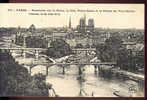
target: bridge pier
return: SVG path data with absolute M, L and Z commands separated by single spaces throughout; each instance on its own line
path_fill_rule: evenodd
M 97 65 L 94 65 L 94 72 L 97 73 Z
M 26 58 L 26 52 L 27 51 L 23 50 L 23 58 Z
M 29 72 L 31 75 L 31 71 L 32 67 L 29 67 Z
M 48 68 L 50 67 L 46 66 L 46 76 L 48 76 Z
M 64 76 L 65 72 L 65 66 L 63 65 L 62 67 L 63 69 L 62 73 Z
M 85 51 L 85 55 L 87 58 L 88 55 L 88 51 Z
M 35 50 L 35 56 L 37 60 L 39 57 L 39 51 L 37 50 Z
M 25 50 L 21 50 L 21 56 L 23 56 L 23 51 Z
M 79 65 L 78 66 L 78 72 L 79 70 L 78 74 L 80 75 L 83 74 L 83 66 L 85 66 L 81 64 Z
M 94 72 L 96 73 L 100 72 L 99 66 L 100 65 L 96 64 L 94 66 Z
M 80 66 L 79 68 L 79 75 L 83 74 L 82 73 L 82 70 Z

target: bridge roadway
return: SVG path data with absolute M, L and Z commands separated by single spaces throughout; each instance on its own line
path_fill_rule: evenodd
M 22 47 L 20 48 L 0 48 L 0 50 L 35 50 L 42 51 L 46 51 L 48 49 L 42 48 L 28 48 Z
M 63 70 L 63 74 L 65 74 L 65 69 L 66 67 L 64 66 L 73 65 L 94 65 L 95 72 L 97 72 L 98 68 L 99 70 L 99 65 L 116 65 L 116 63 L 114 62 L 105 62 L 91 63 L 63 63 L 65 62 L 61 63 L 58 62 L 56 63 L 43 62 L 39 63 L 41 62 L 33 62 L 29 64 L 25 64 L 25 65 L 30 66 L 29 69 L 29 73 L 31 73 L 31 69 L 35 67 L 37 66 L 35 65 L 44 65 L 46 68 L 46 75 L 48 75 L 48 71 L 49 67 L 53 66 L 54 65 L 60 65 L 62 69 L 63 68 L 62 72 Z M 82 67 L 78 67 L 80 71 L 81 69 L 82 71 Z
M 30 64 L 35 65 L 116 65 L 116 62 L 104 62 L 90 63 L 63 63 L 65 62 L 61 63 L 54 63 L 44 62 L 38 63 L 40 62 L 34 62 Z
M 44 51 L 48 50 L 45 48 L 27 48 L 23 47 L 19 48 L 15 48 L 11 47 L 13 48 L 9 47 L 11 48 L 0 48 L 0 50 L 33 50 Z M 86 48 L 88 49 L 80 48 L 72 48 L 72 51 L 96 51 L 96 48 Z
M 15 50 L 21 50 L 22 52 L 21 56 L 22 54 L 24 57 L 25 59 L 26 57 L 26 52 L 24 51 L 35 51 L 35 56 L 37 60 L 39 56 L 39 52 L 42 51 L 47 51 L 47 49 L 45 48 L 28 48 L 24 47 L 16 48 L 11 47 L 13 48 L 9 47 L 11 48 L 0 48 L 0 50 L 5 50 L 3 51 L 8 50 L 8 52 Z M 92 53 L 92 51 L 96 51 L 96 48 L 90 48 L 86 49 L 80 48 L 76 49 L 74 48 L 71 50 L 75 53 L 83 52 L 84 51 L 87 56 L 87 54 L 90 50 Z

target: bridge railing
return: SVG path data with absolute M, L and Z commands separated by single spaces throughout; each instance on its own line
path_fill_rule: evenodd
M 24 48 L 26 47 L 15 48 L 11 47 L 13 48 L 0 48 L 0 49 L 5 50 L 48 50 L 45 48 Z M 74 49 L 73 47 L 72 51 L 96 51 L 96 48 L 84 49 L 79 49 L 81 48 L 77 49 Z
M 43 62 L 39 63 L 41 62 L 34 62 L 31 64 L 39 64 L 37 65 L 41 64 L 40 65 L 44 64 L 51 65 L 116 65 L 116 62 L 106 62 L 92 63 L 63 63 L 65 62 L 61 63 L 55 63 Z
M 43 51 L 48 49 L 42 48 L 26 48 L 22 47 L 20 48 L 0 48 L 0 50 L 40 50 Z

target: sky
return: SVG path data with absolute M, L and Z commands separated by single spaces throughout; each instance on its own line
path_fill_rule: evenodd
M 144 4 L 87 4 L 89 3 L 81 4 L 54 4 L 49 4 L 39 3 L 34 4 L 28 3 L 30 4 L 25 4 L 21 3 L 13 4 L 9 3 L 11 4 L 0 4 L 0 27 L 19 27 L 17 26 L 24 27 L 28 28 L 31 24 L 35 24 L 36 28 L 49 27 L 63 27 L 68 26 L 69 20 L 70 16 L 71 17 L 71 21 L 72 27 L 76 27 L 79 23 L 79 19 L 85 15 L 86 17 L 87 23 L 89 18 L 93 18 L 94 20 L 95 27 L 110 28 L 129 28 L 144 29 Z M 45 13 L 48 14 L 52 13 L 56 13 L 59 15 L 41 15 L 41 13 Z M 19 9 L 24 9 L 27 11 L 18 11 L 16 10 L 21 10 Z M 40 15 L 31 15 L 32 13 L 36 13 Z M 36 11 L 31 11 L 34 10 Z

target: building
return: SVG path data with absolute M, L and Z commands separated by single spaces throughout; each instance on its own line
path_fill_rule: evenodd
M 93 19 L 89 19 L 88 21 L 88 25 L 86 29 L 88 31 L 93 32 L 94 30 L 94 20 Z
M 77 26 L 77 30 L 82 33 L 85 33 L 86 31 L 86 18 L 85 17 L 83 18 L 84 17 L 80 18 L 79 25 Z
M 53 41 L 57 39 L 65 39 L 68 34 L 67 32 L 53 32 L 52 37 L 52 39 Z
M 33 24 L 29 27 L 28 31 L 30 32 L 34 32 L 36 29 L 35 25 Z
M 88 26 L 86 23 L 86 16 L 85 16 L 81 18 L 80 17 L 79 25 L 77 25 L 77 28 L 78 32 L 82 33 L 89 32 L 94 32 L 94 19 L 90 18 L 89 20 L 88 18 Z
M 71 29 L 72 28 L 71 23 L 71 16 L 69 19 L 69 29 Z

